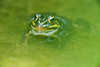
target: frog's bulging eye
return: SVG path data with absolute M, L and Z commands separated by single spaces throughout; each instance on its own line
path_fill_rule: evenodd
M 49 15 L 48 20 L 50 20 L 54 19 L 54 16 L 50 16 Z

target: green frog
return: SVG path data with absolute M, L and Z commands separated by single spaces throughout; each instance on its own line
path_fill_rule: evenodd
M 70 22 L 63 17 L 54 15 L 52 14 L 41 13 L 37 13 L 33 15 L 31 19 L 31 21 L 28 25 L 27 23 L 25 34 L 25 40 L 31 35 L 35 36 L 46 37 L 47 37 L 47 40 L 53 37 L 53 38 L 57 38 L 58 39 L 63 36 L 64 38 L 68 33 L 68 32 L 72 24 L 70 23 L 72 22 Z M 67 34 L 66 33 L 65 31 L 67 31 Z

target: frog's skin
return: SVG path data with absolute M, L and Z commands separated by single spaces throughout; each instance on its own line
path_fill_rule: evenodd
M 36 13 L 38 14 L 35 14 L 33 15 L 30 23 L 28 24 L 27 24 L 25 33 L 25 37 L 28 38 L 29 36 L 29 35 L 33 34 L 31 35 L 38 36 L 43 36 L 50 37 L 59 38 L 61 36 L 66 35 L 62 33 L 64 33 L 64 27 L 67 27 L 63 25 L 67 24 L 65 23 L 67 22 L 66 19 L 62 18 L 62 17 L 50 14 Z M 66 28 L 65 30 L 67 30 Z

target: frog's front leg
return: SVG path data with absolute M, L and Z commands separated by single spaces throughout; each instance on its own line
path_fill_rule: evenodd
M 30 31 L 26 32 L 25 32 L 23 40 L 23 44 L 27 44 L 28 42 L 28 40 L 30 36 L 32 33 L 31 29 Z

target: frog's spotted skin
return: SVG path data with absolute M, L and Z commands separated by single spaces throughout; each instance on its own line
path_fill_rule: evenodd
M 37 14 L 32 18 L 32 22 L 31 26 L 32 30 L 31 30 L 34 35 L 44 35 L 48 36 L 54 34 L 57 30 L 58 32 L 58 30 L 60 27 L 60 25 L 58 21 L 57 22 L 57 18 L 56 20 L 54 16 L 42 16 L 41 14 Z
M 30 24 L 29 23 L 30 30 L 28 31 L 32 33 L 30 34 L 37 35 L 41 35 L 50 36 L 54 34 L 58 31 L 59 31 L 60 27 L 62 26 L 63 22 L 60 22 L 57 16 L 50 15 L 40 14 L 35 14 L 32 18 L 32 20 Z M 62 24 L 61 25 L 61 23 L 62 23 Z

